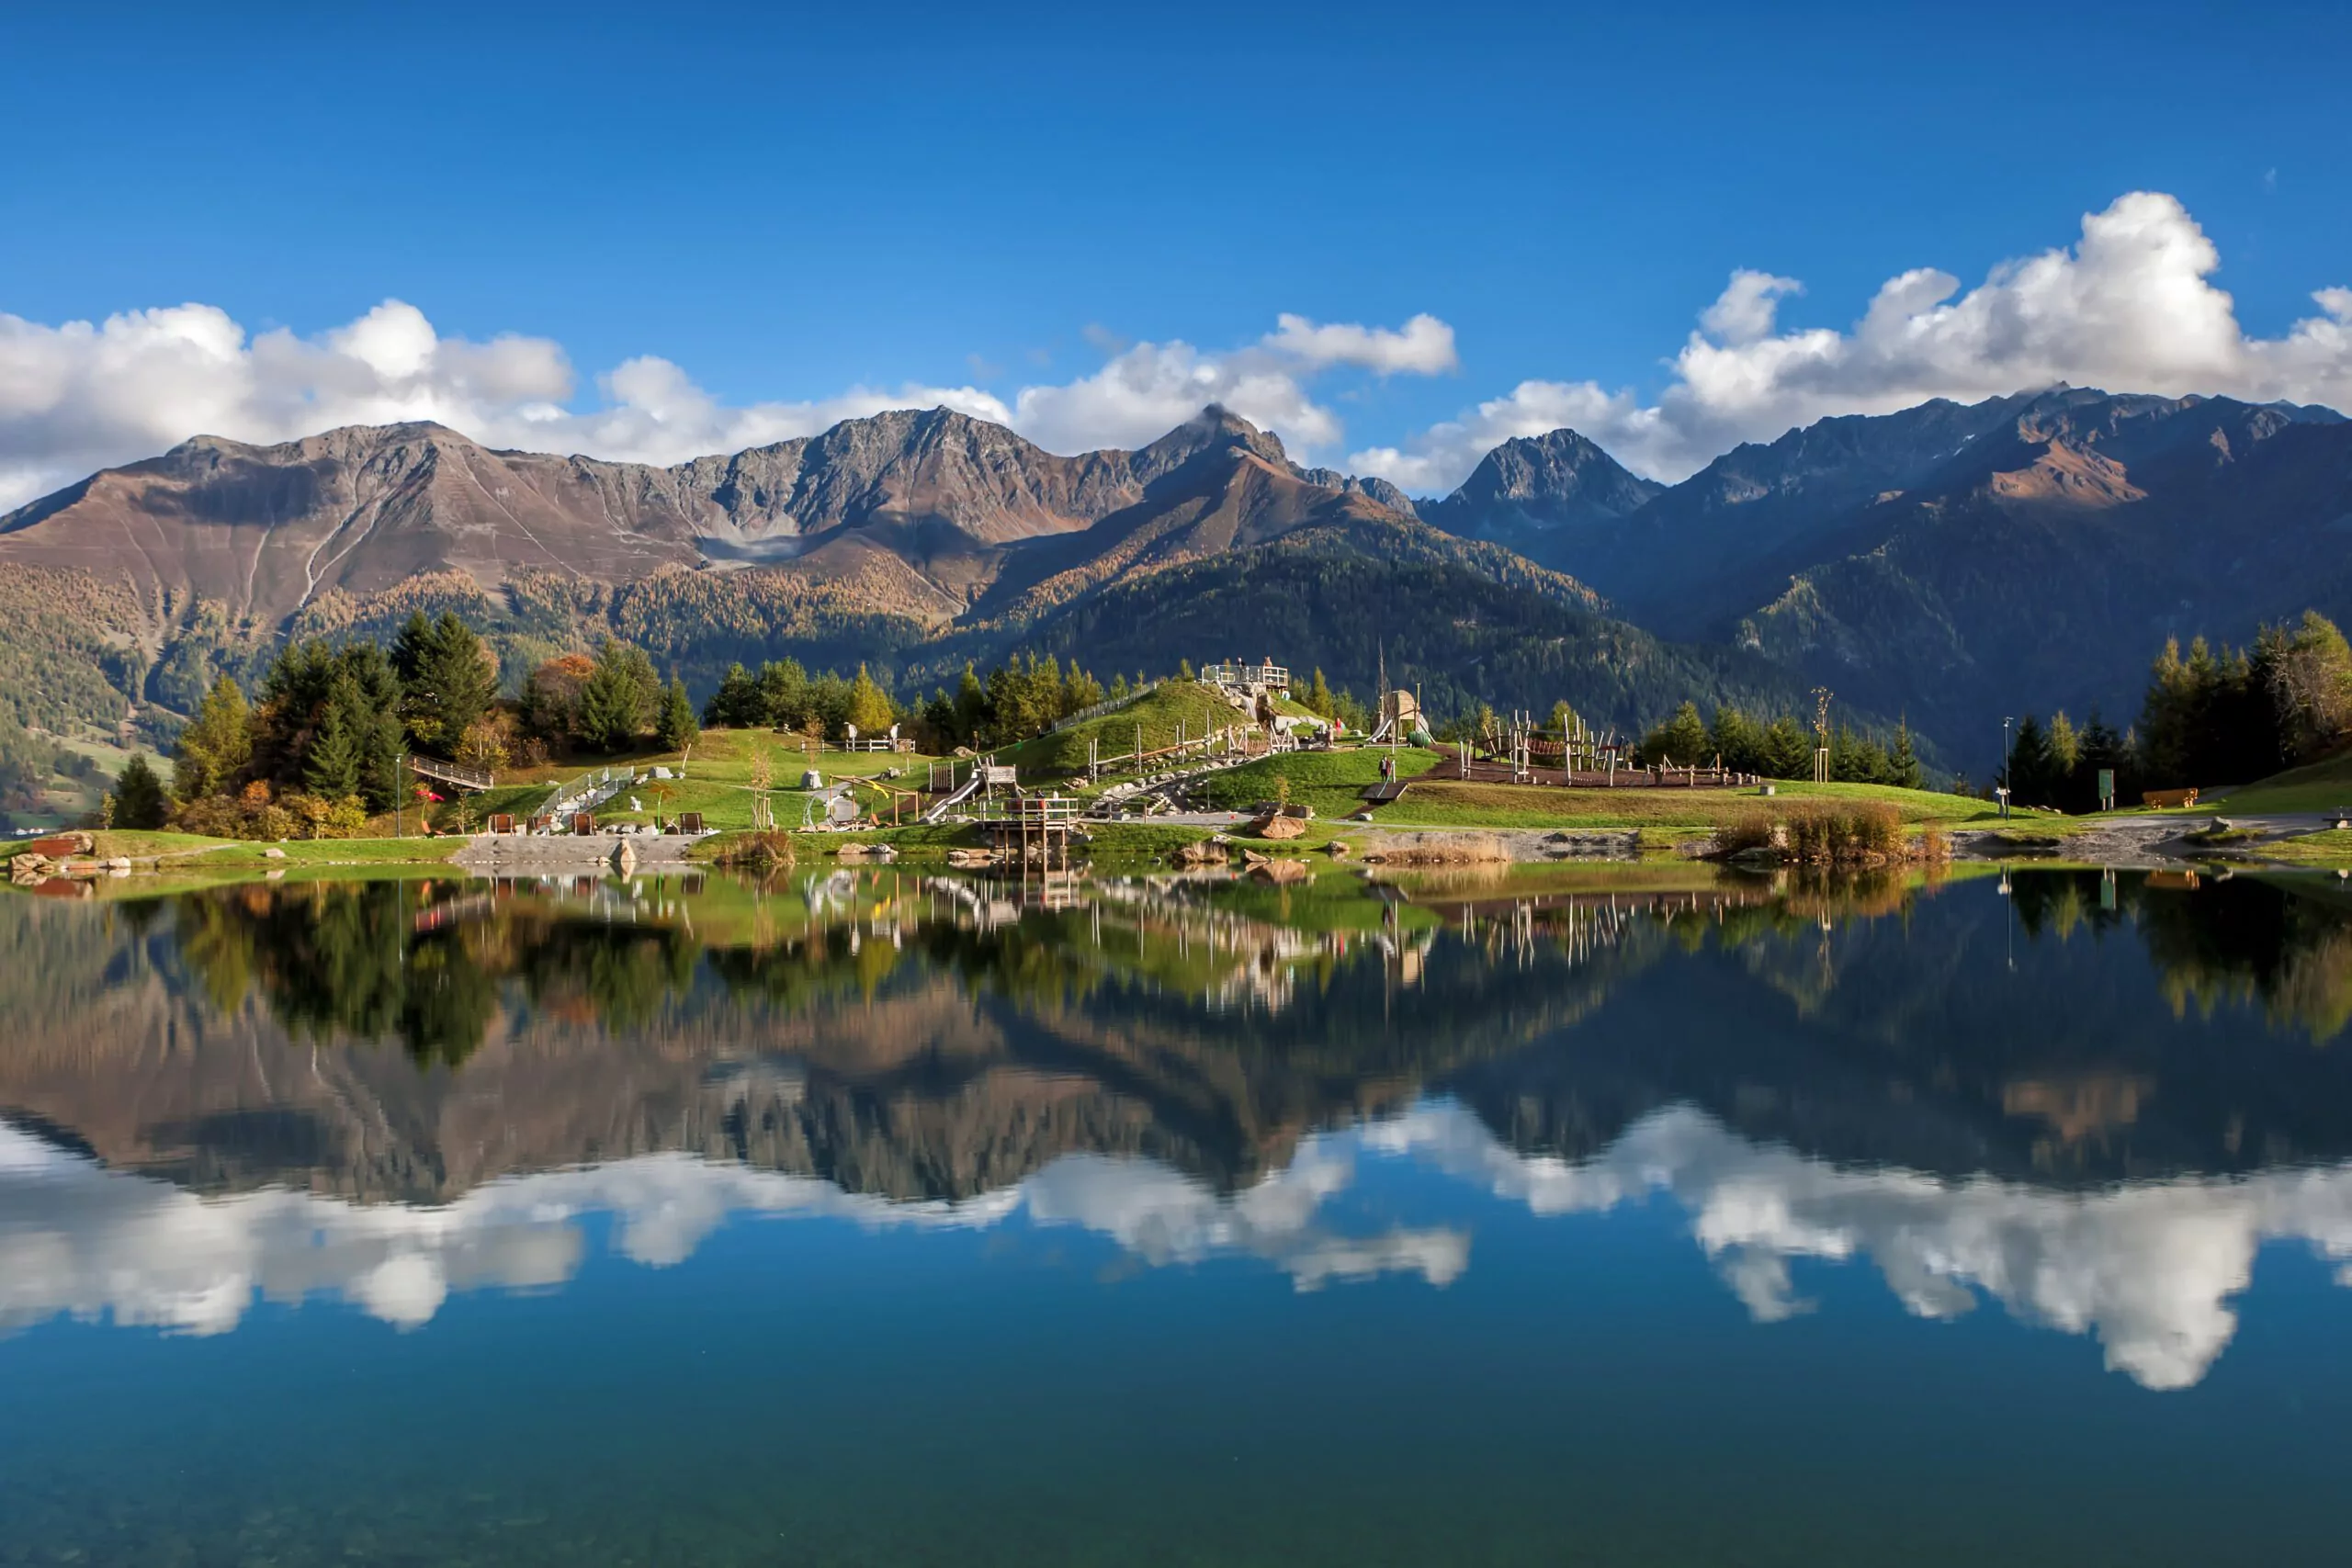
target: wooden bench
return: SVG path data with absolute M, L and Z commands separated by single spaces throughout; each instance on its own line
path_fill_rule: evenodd
M 2145 807 L 2161 809 L 2194 807 L 2198 802 L 2199 790 L 2192 788 L 2152 790 L 2143 792 L 2143 800 Z

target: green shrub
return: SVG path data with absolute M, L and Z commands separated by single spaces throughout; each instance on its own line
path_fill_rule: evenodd
M 1717 825 L 1713 830 L 1713 848 L 1717 856 L 1727 857 L 1755 850 L 1774 847 L 1778 837 L 1778 825 L 1770 814 L 1759 810 L 1728 819 Z
M 1788 849 L 1792 858 L 1808 864 L 1849 865 L 1882 863 L 1905 859 L 1906 847 L 1900 813 L 1894 805 L 1880 800 L 1811 806 L 1792 813 L 1787 823 Z

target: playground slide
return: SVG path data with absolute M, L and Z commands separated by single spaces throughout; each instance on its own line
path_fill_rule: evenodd
M 980 786 L 983 777 L 982 770 L 976 766 L 962 784 L 925 812 L 922 818 L 925 823 L 935 823 L 941 820 L 948 811 L 972 795 Z
M 1375 730 L 1361 743 L 1365 746 L 1375 746 L 1389 742 L 1394 723 L 1392 719 L 1384 719 Z M 1401 737 L 1404 743 L 1418 746 L 1428 746 L 1433 744 L 1433 739 L 1426 728 L 1418 725 Z

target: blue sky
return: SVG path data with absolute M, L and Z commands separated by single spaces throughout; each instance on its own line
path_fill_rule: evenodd
M 1108 345 L 1182 343 L 1212 356 L 1255 344 L 1283 313 L 1393 330 L 1423 312 L 1452 327 L 1456 361 L 1430 374 L 1317 364 L 1309 393 L 1332 423 L 1316 456 L 1437 449 L 1427 432 L 1531 379 L 1633 394 L 1609 434 L 1643 453 L 1638 419 L 1681 378 L 1669 362 L 1736 268 L 1792 279 L 1771 329 L 1849 328 L 1887 278 L 1933 265 L 1972 288 L 1997 264 L 2077 243 L 2083 219 L 2132 190 L 2168 193 L 2211 242 L 2245 334 L 2274 339 L 2315 312 L 2313 290 L 2352 284 L 2352 37 L 2337 6 L 490 6 L 482 16 L 384 6 L 11 7 L 0 19 L 11 156 L 0 171 L 0 312 L 40 327 L 192 301 L 217 308 L 244 331 L 316 339 L 392 298 L 415 308 L 441 338 L 552 340 L 574 371 L 569 409 L 611 400 L 595 378 L 636 355 L 660 355 L 718 405 L 830 404 L 848 389 L 970 388 L 1002 400 L 1099 372 Z M 1796 402 L 1691 426 L 1644 466 L 1688 468 L 1700 446 L 1827 406 Z M 6 427 L 11 395 L 0 379 L 0 471 L 81 458 L 74 434 Z M 2324 370 L 2248 381 L 2248 394 L 2333 388 Z M 1458 446 L 1513 425 L 1469 420 Z M 1422 478 L 1458 477 L 1459 456 L 1439 455 Z M 1074 439 L 1096 424 L 1030 421 Z

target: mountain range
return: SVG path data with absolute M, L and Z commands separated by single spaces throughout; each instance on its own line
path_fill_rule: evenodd
M 1275 435 L 1214 406 L 1146 447 L 1055 456 L 1002 427 L 942 409 L 846 421 L 815 437 L 662 467 L 489 448 L 435 423 L 347 428 L 267 447 L 199 435 L 154 458 L 106 470 L 0 518 L 0 659 L 27 723 L 167 726 L 218 670 L 247 670 L 282 635 L 381 630 L 413 608 L 457 607 L 489 627 L 513 677 L 532 659 L 616 633 L 704 685 L 737 658 L 872 663 L 905 686 L 1025 646 L 1108 671 L 1248 651 L 1367 690 L 1383 664 L 1440 711 L 1468 701 L 1544 707 L 1562 696 L 1602 722 L 1645 724 L 1684 697 L 1788 710 L 1816 682 L 1861 716 L 1906 715 L 1931 736 L 1978 737 L 2003 714 L 2060 705 L 2129 717 L 2149 658 L 2167 635 L 2246 640 L 2263 619 L 2352 610 L 2352 425 L 2328 409 L 2056 389 L 1964 405 L 1939 400 L 1889 414 L 1833 418 L 1730 453 L 1671 487 L 1635 475 L 1574 430 L 1504 442 L 1450 496 L 1416 501 L 1385 481 L 1300 466 Z

